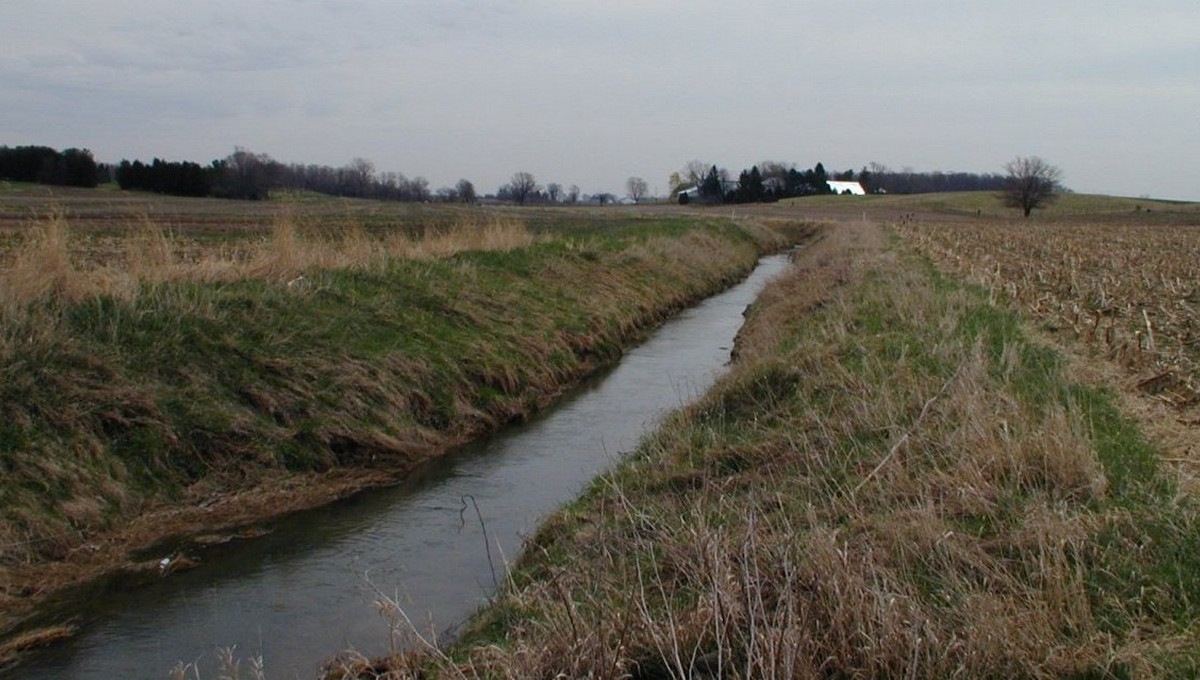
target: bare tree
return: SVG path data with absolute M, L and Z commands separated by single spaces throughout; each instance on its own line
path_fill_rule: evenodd
M 558 203 L 562 195 L 562 187 L 560 184 L 551 182 L 546 185 L 546 193 L 548 198 L 551 203 Z
M 266 199 L 272 186 L 281 173 L 282 165 L 265 154 L 256 154 L 242 147 L 235 147 L 235 152 L 215 165 L 220 173 L 214 193 L 220 197 L 259 200 Z
M 580 198 L 580 194 L 581 190 L 578 186 L 573 184 L 569 188 L 566 196 L 567 202 L 573 204 L 578 202 Z
M 368 159 L 356 157 L 344 168 L 348 196 L 363 197 L 368 196 L 371 188 L 375 181 L 376 170 L 374 164 Z
M 680 172 L 676 171 L 671 173 L 668 179 L 668 185 L 671 197 L 673 198 L 677 196 L 680 191 L 687 188 L 681 176 Z
M 636 203 L 640 203 L 641 200 L 646 197 L 648 190 L 648 184 L 643 178 L 637 177 L 629 177 L 626 182 L 627 196 Z
M 429 183 L 426 178 L 418 176 L 410 180 L 407 184 L 407 192 L 409 200 L 420 201 L 428 201 L 431 197 L 431 192 L 429 188 Z
M 522 171 L 514 173 L 508 186 L 511 197 L 520 205 L 524 205 L 527 199 L 541 189 L 532 173 Z
M 385 171 L 380 174 L 375 186 L 374 192 L 377 197 L 390 200 L 394 200 L 401 195 L 401 187 L 407 182 L 407 178 L 401 173 L 390 171 Z
M 795 170 L 795 164 L 786 162 L 766 160 L 758 165 L 764 186 L 777 193 L 783 188 L 787 186 L 789 174 Z
M 680 179 L 683 183 L 675 189 L 690 187 L 700 187 L 709 171 L 709 164 L 697 160 L 693 160 L 686 163 L 680 173 Z
M 460 179 L 457 183 L 455 188 L 458 194 L 459 200 L 465 203 L 472 204 L 476 202 L 477 198 L 474 186 L 469 180 L 464 179 Z
M 1001 193 L 1001 197 L 1006 206 L 1021 209 L 1027 218 L 1033 209 L 1043 207 L 1054 201 L 1060 188 L 1061 171 L 1056 167 L 1049 164 L 1037 156 L 1019 157 L 1007 163 L 1004 167 L 1006 173 L 1005 186 Z

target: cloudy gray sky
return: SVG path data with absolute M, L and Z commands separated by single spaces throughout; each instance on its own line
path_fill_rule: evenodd
M 896 169 L 996 172 L 1016 155 L 1039 155 L 1062 169 L 1066 184 L 1078 192 L 1200 200 L 1200 39 L 1200 4 L 1193 0 L 1011 0 L 1000 2 L 933 0 L 845 0 L 833 3 L 772 0 L 577 0 L 4 0 L 0 12 L 0 144 L 91 148 L 99 161 L 154 157 L 204 162 L 226 156 L 238 145 L 283 161 L 341 166 L 357 156 L 371 159 L 379 169 L 426 177 L 435 189 L 465 178 L 491 193 L 518 170 L 585 191 L 623 193 L 624 179 L 635 174 L 665 193 L 669 174 L 693 158 L 738 171 L 764 159 L 855 170 L 875 161 Z

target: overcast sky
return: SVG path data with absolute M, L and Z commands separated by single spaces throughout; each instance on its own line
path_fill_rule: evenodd
M 995 172 L 1015 156 L 1038 155 L 1062 169 L 1065 184 L 1079 192 L 1200 200 L 1200 4 L 1195 0 L 1009 0 L 1001 3 L 952 0 L 735 1 L 521 0 L 3 0 L 0 9 L 0 144 L 90 148 L 100 161 L 157 157 L 206 163 L 242 147 L 285 161 L 341 166 L 358 156 L 372 160 L 378 170 L 426 177 L 434 189 L 469 178 L 481 193 L 493 192 L 520 169 L 541 181 L 621 194 L 627 176 L 644 176 L 653 191 L 666 192 L 669 174 L 693 158 L 737 172 L 765 159 L 842 170 L 877 162 L 895 169 Z

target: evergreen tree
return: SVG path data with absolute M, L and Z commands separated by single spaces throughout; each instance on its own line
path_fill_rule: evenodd
M 747 185 L 743 190 L 746 194 L 746 200 L 753 202 L 760 202 L 764 199 L 765 191 L 762 176 L 756 164 L 751 169 L 748 175 Z
M 98 183 L 98 169 L 91 152 L 85 149 L 70 148 L 60 153 L 51 147 L 39 146 L 7 147 L 0 147 L 0 179 L 12 181 L 74 186 L 93 187 Z
M 812 193 L 819 194 L 828 194 L 832 192 L 827 183 L 828 176 L 822 163 L 818 162 L 813 169 L 811 179 L 809 183 L 812 189 Z
M 98 168 L 91 152 L 86 149 L 68 148 L 59 155 L 54 183 L 63 185 L 90 188 L 97 186 L 98 182 Z
M 700 186 L 700 195 L 707 200 L 714 201 L 718 201 L 722 199 L 722 188 L 720 176 L 716 166 L 713 165 Z

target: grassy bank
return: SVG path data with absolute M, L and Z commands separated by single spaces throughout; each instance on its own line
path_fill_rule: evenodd
M 1116 410 L 1112 394 L 1072 380 L 1062 356 L 1030 339 L 1016 314 L 992 303 L 987 292 L 950 281 L 880 230 L 865 225 L 840 227 L 805 252 L 794 274 L 770 287 L 756 305 L 740 338 L 737 366 L 706 398 L 679 413 L 622 464 L 542 527 L 514 569 L 508 587 L 449 654 L 434 650 L 372 664 L 348 659 L 334 677 L 631 677 L 638 678 L 907 677 L 1194 677 L 1200 670 L 1200 549 L 1196 507 L 1135 426 Z
M 169 235 L 152 228 L 127 236 L 130 245 L 114 256 L 83 263 L 64 217 L 52 215 L 25 232 L 0 273 L 0 588 L 7 617 L 44 587 L 37 579 L 104 547 L 95 538 L 156 506 L 188 506 L 256 487 L 287 487 L 292 475 L 368 467 L 392 478 L 447 446 L 530 414 L 594 368 L 617 357 L 624 346 L 667 315 L 748 273 L 759 255 L 806 231 L 688 220 L 611 220 L 532 233 L 512 221 L 470 223 L 452 234 L 439 230 L 416 240 L 342 225 L 282 221 L 270 235 L 200 257 L 178 253 Z

